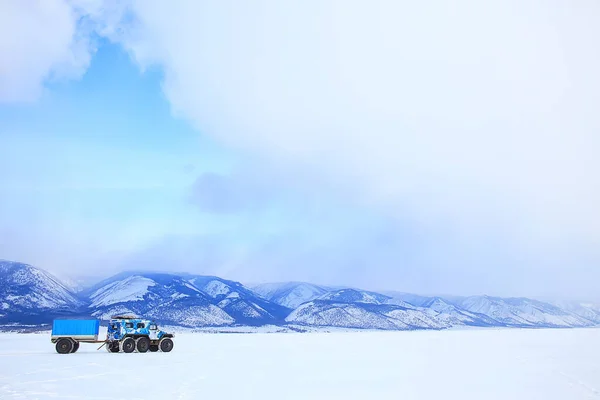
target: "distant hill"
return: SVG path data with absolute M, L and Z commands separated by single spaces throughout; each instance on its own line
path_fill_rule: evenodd
M 431 329 L 443 329 L 458 326 L 501 327 L 531 327 L 568 328 L 592 326 L 600 323 L 600 306 L 586 303 L 549 303 L 526 298 L 505 298 L 486 296 L 454 297 L 435 297 L 396 292 L 381 293 L 353 288 L 327 287 L 304 282 L 267 283 L 248 288 L 241 283 L 212 276 L 131 271 L 118 274 L 86 288 L 75 291 L 52 275 L 31 265 L 10 261 L 0 261 L 0 326 L 26 325 L 33 327 L 51 322 L 53 318 L 91 316 L 105 320 L 116 314 L 134 314 L 154 319 L 165 324 L 187 327 L 270 326 L 285 325 L 289 327 L 330 327 L 396 330 Z
M 286 283 L 271 283 L 263 284 L 253 287 L 252 290 L 261 296 L 268 300 L 288 308 L 293 309 L 297 308 L 301 304 L 319 297 L 327 293 L 333 289 L 308 283 L 298 282 L 288 282 Z
M 70 289 L 51 274 L 27 264 L 3 260 L 0 260 L 0 323 L 48 323 L 56 316 L 69 315 L 83 311 L 85 303 Z

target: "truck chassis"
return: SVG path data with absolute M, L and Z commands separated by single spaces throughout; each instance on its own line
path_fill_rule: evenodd
M 106 349 L 108 352 L 115 353 L 121 352 L 128 353 L 136 352 L 143 353 L 150 351 L 151 352 L 170 352 L 173 348 L 173 344 L 172 335 L 167 334 L 160 339 L 150 340 L 148 336 L 140 335 L 129 335 L 120 340 L 105 341 Z
M 55 343 L 56 352 L 60 354 L 67 354 L 77 352 L 81 343 L 102 344 L 99 348 L 106 347 L 107 352 L 114 353 L 130 353 L 137 352 L 141 353 L 150 352 L 170 352 L 174 346 L 172 337 L 164 337 L 159 340 L 151 340 L 144 336 L 134 337 L 136 336 L 128 336 L 119 341 L 78 339 L 78 338 L 69 336 L 52 339 L 52 342 Z

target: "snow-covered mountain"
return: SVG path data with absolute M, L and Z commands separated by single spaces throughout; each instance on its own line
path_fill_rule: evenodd
M 436 313 L 436 318 L 449 326 L 459 326 L 463 325 L 468 326 L 496 326 L 499 324 L 495 320 L 484 314 L 475 313 L 460 309 L 454 305 L 445 300 L 440 297 L 433 297 L 424 302 L 421 302 L 421 309 L 429 310 Z
M 325 300 L 333 302 L 352 303 L 382 304 L 386 303 L 392 298 L 378 293 L 354 289 L 341 289 L 326 293 L 318 298 L 320 300 Z
M 433 299 L 433 297 L 401 292 L 393 291 L 386 291 L 381 293 L 386 295 L 398 301 L 402 301 L 408 304 L 415 306 L 420 307 L 429 302 Z
M 218 326 L 235 324 L 258 325 L 282 323 L 291 310 L 261 298 L 240 283 L 211 276 L 141 272 L 126 272 L 108 279 L 84 292 L 89 298 L 89 309 L 93 315 L 105 318 L 115 314 L 128 313 L 148 316 L 167 323 L 189 326 Z
M 453 325 L 498 326 L 533 327 L 576 327 L 589 326 L 600 322 L 594 319 L 596 315 L 592 310 L 582 307 L 578 308 L 579 314 L 573 310 L 539 301 L 525 298 L 504 298 L 487 296 L 483 295 L 466 297 L 454 296 L 443 296 L 431 297 L 399 292 L 386 292 L 386 294 L 396 299 L 406 301 L 418 307 L 431 309 L 440 312 L 439 318 L 444 319 Z
M 435 316 L 421 310 L 411 309 L 389 304 L 340 302 L 329 300 L 314 300 L 300 306 L 286 318 L 286 322 L 300 325 L 371 329 L 402 330 L 425 329 L 440 329 L 450 326 L 436 319 Z
M 127 272 L 115 276 L 106 280 L 86 291 L 89 298 L 89 311 L 93 316 L 105 319 L 117 314 L 128 314 L 141 315 L 153 318 L 163 323 L 176 324 L 184 326 L 219 326 L 232 324 L 236 321 L 224 311 L 215 305 L 209 297 L 182 277 L 176 275 L 156 273 L 143 273 Z
M 353 289 L 342 289 L 329 292 L 310 302 L 303 304 L 288 316 L 286 322 L 308 325 L 374 329 L 439 329 L 465 325 L 470 326 L 497 326 L 497 322 L 486 316 L 462 310 L 440 298 L 430 298 L 426 301 L 420 302 L 420 306 L 411 305 L 402 300 L 378 293 Z
M 557 306 L 535 300 L 524 298 L 503 298 L 487 296 L 472 296 L 466 298 L 459 302 L 459 306 L 464 310 L 488 316 L 499 323 L 509 326 L 530 327 L 538 326 L 547 327 L 576 327 L 591 326 L 593 322 L 585 318 L 557 307 Z
M 592 322 L 600 324 L 600 305 L 591 303 L 585 303 L 570 301 L 557 301 L 552 303 L 561 309 L 576 315 Z
M 317 298 L 331 291 L 332 289 L 325 287 L 303 282 L 289 282 L 285 283 L 266 283 L 252 287 L 252 291 L 264 298 L 270 301 L 290 309 L 294 309 L 304 303 Z
M 212 276 L 188 276 L 188 281 L 207 295 L 213 300 L 214 304 L 226 312 L 239 324 L 252 325 L 258 325 L 278 323 L 282 322 L 287 315 L 292 311 L 291 309 L 267 300 L 259 296 L 254 292 L 238 282 L 227 280 Z
M 0 260 L 0 323 L 15 322 L 25 323 L 33 321 L 47 322 L 57 315 L 69 314 L 79 311 L 84 303 L 67 287 L 51 274 L 27 264 L 3 260 Z
M 525 298 L 505 298 L 485 296 L 457 297 L 442 296 L 432 297 L 396 292 L 379 293 L 352 288 L 335 288 L 296 282 L 259 285 L 249 289 L 240 283 L 213 276 L 142 272 L 126 272 L 113 276 L 77 293 L 51 274 L 29 265 L 16 262 L 0 261 L 0 325 L 13 323 L 34 324 L 46 323 L 59 316 L 93 316 L 104 319 L 116 314 L 133 314 L 153 318 L 163 323 L 189 327 L 247 325 L 276 325 L 359 328 L 366 329 L 441 329 L 457 326 L 552 327 L 582 327 L 600 324 L 600 305 L 561 302 L 552 304 Z

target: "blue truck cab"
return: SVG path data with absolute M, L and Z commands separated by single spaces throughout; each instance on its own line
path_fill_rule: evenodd
M 170 352 L 173 347 L 173 339 L 174 335 L 161 330 L 153 320 L 144 319 L 133 316 L 113 316 L 109 322 L 107 331 L 106 346 L 108 352 L 121 352 L 130 353 L 135 351 L 140 352 L 155 352 L 159 351 L 164 352 Z

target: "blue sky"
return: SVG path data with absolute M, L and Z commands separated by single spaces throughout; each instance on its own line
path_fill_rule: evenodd
M 380 0 L 371 3 L 330 1 L 286 3 L 262 0 L 252 5 L 186 1 L 53 0 L 42 3 L 4 2 L 0 12 L 0 257 L 28 262 L 65 277 L 100 277 L 128 268 L 215 274 L 247 282 L 299 280 L 426 293 L 516 295 L 595 298 L 600 256 L 599 170 L 600 120 L 598 116 L 600 52 L 596 47 L 598 6 L 591 2 L 579 9 L 556 2 L 535 5 L 514 1 L 483 4 L 437 2 L 435 6 Z
M 184 200 L 190 185 L 199 173 L 228 171 L 232 163 L 228 154 L 183 122 L 171 117 L 168 103 L 161 93 L 159 71 L 147 71 L 143 74 L 131 63 L 128 55 L 118 46 L 103 42 L 82 79 L 48 85 L 42 97 L 34 104 L 11 104 L 2 106 L 0 114 L 3 149 L 1 180 L 3 229 L 18 231 L 20 246 L 4 248 L 3 252 L 14 251 L 13 257 L 41 264 L 63 264 L 59 256 L 46 257 L 48 250 L 38 254 L 24 238 L 38 235 L 43 247 L 58 246 L 57 252 L 77 253 L 76 245 L 81 244 L 90 252 L 96 245 L 101 253 L 104 241 L 108 241 L 107 252 L 114 246 L 130 251 L 129 245 L 137 246 L 164 233 L 196 232 L 201 220 L 198 213 L 190 212 L 190 204 Z M 114 239 L 104 237 L 111 231 Z
M 349 206 L 312 192 L 309 181 L 299 190 L 281 181 L 287 178 L 274 175 L 248 158 L 220 146 L 184 121 L 173 116 L 161 88 L 162 74 L 157 68 L 141 72 L 121 46 L 101 40 L 90 65 L 81 79 L 46 84 L 43 95 L 35 103 L 3 105 L 0 112 L 4 153 L 2 159 L 2 223 L 7 238 L 2 249 L 6 257 L 30 262 L 72 277 L 105 275 L 123 268 L 173 270 L 225 274 L 235 278 L 237 273 L 251 280 L 254 274 L 245 272 L 250 263 L 269 263 L 271 271 L 256 279 L 302 277 L 324 280 L 320 274 L 293 273 L 293 268 L 304 269 L 292 258 L 353 238 L 346 231 L 347 227 L 381 223 L 363 211 L 353 216 Z M 343 265 L 329 265 L 324 276 L 333 282 Z M 244 167 L 255 168 L 258 176 L 251 175 Z M 345 252 L 343 247 L 328 252 Z M 283 275 L 276 272 L 279 268 L 287 270 Z M 350 261 L 341 255 L 342 263 Z

